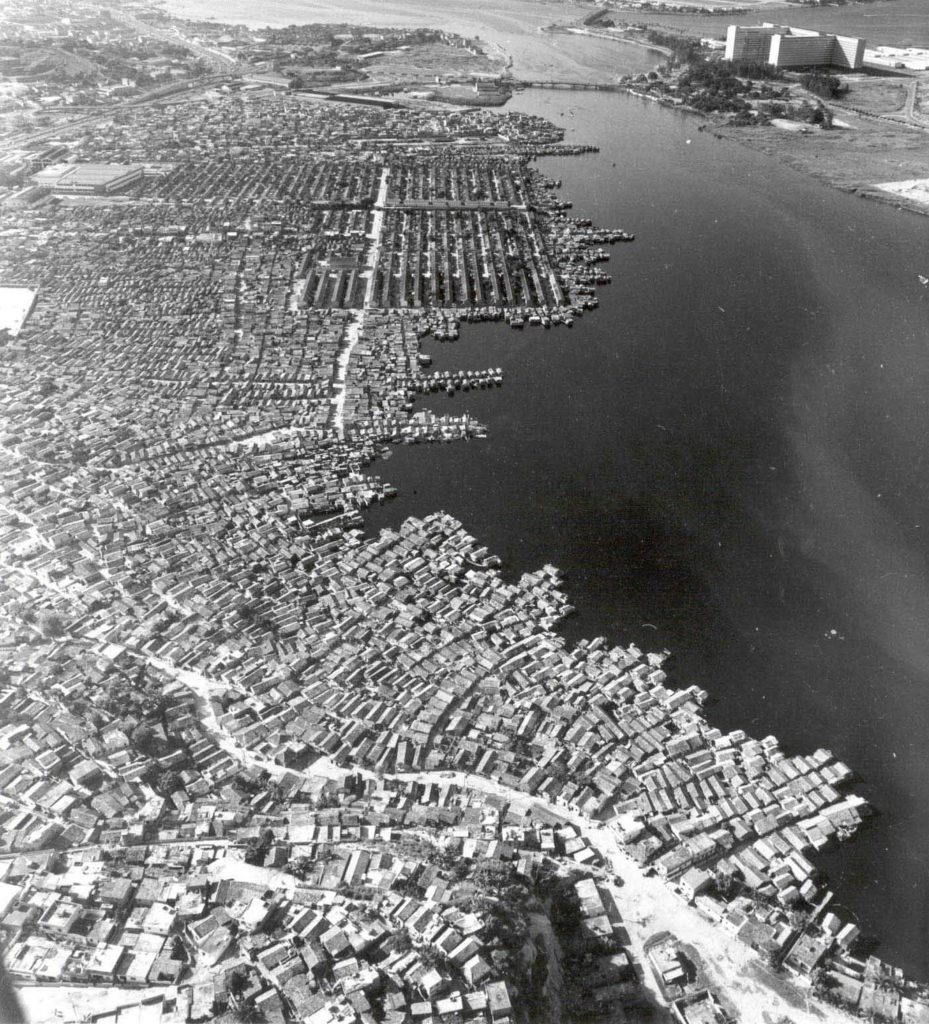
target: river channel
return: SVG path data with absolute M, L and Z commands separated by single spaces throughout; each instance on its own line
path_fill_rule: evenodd
M 860 774 L 856 787 L 880 812 L 855 840 L 820 855 L 841 906 L 880 942 L 879 954 L 921 978 L 929 978 L 929 499 L 929 292 L 916 275 L 929 273 L 926 219 L 832 190 L 747 148 L 711 137 L 693 117 L 619 94 L 541 91 L 521 93 L 512 105 L 565 125 L 569 141 L 596 143 L 599 154 L 541 161 L 580 216 L 637 233 L 635 243 L 612 248 L 613 283 L 599 290 L 600 306 L 568 330 L 463 324 L 458 343 L 427 342 L 436 369 L 501 366 L 504 388 L 422 399 L 417 407 L 473 414 L 490 428 L 484 441 L 399 448 L 372 469 L 400 489 L 400 497 L 366 515 L 370 532 L 441 508 L 453 514 L 516 575 L 550 561 L 562 569 L 576 614 L 562 628 L 569 641 L 598 634 L 653 650 L 670 649 L 675 682 L 706 688 L 712 724 L 778 737 L 789 754 L 828 746 Z

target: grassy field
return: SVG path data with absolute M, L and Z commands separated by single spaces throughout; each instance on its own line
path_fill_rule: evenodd
M 862 76 L 849 76 L 844 79 L 849 84 L 849 91 L 844 101 L 860 109 L 877 114 L 896 113 L 903 109 L 906 98 L 906 81 L 892 78 L 885 79 Z
M 495 60 L 475 55 L 461 48 L 442 44 L 427 44 L 400 51 L 388 51 L 382 56 L 372 59 L 366 63 L 365 69 L 371 81 L 390 85 L 407 83 L 425 82 L 434 83 L 436 76 L 466 77 L 477 74 L 500 74 L 503 70 L 503 60 L 499 57 Z
M 796 134 L 769 128 L 712 128 L 715 134 L 747 144 L 796 168 L 844 189 L 853 190 L 868 190 L 876 183 L 924 178 L 929 174 L 929 134 L 917 130 L 883 124 L 849 115 L 842 111 L 838 116 L 852 125 L 851 129 L 828 131 L 815 130 L 809 134 Z

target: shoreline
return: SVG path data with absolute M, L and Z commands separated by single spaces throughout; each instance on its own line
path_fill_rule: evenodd
M 557 556 L 553 555 L 551 560 L 560 566 L 561 563 Z M 659 97 L 649 96 L 644 96 L 640 98 L 648 98 L 654 101 L 660 101 Z M 616 89 L 610 91 L 624 91 L 628 94 L 630 90 L 623 90 L 618 87 Z M 537 95 L 544 95 L 545 90 L 537 90 Z M 501 550 L 497 547 L 493 545 L 492 550 L 496 551 Z M 701 113 L 691 110 L 687 110 L 687 113 Z M 576 194 L 572 193 L 567 195 L 574 196 Z M 675 104 L 661 104 L 670 106 Z M 589 636 L 593 634 L 589 633 L 585 635 Z M 677 110 L 683 109 L 678 106 Z M 594 138 L 596 138 L 595 134 L 594 136 L 588 136 Z M 842 190 L 841 188 L 836 190 Z M 578 91 L 583 91 L 582 89 Z M 588 210 L 584 212 L 589 212 Z
M 814 169 L 799 159 L 791 157 L 785 149 L 776 147 L 776 140 L 785 141 L 783 135 L 770 134 L 763 138 L 747 134 L 752 131 L 773 133 L 778 131 L 770 127 L 751 129 L 715 121 L 694 108 L 665 102 L 662 98 L 627 90 L 627 94 L 656 102 L 669 109 L 682 111 L 697 117 L 703 122 L 698 130 L 705 131 L 717 139 L 734 142 L 760 153 L 773 160 L 833 189 L 865 199 L 924 217 L 929 216 L 929 203 L 921 204 L 894 193 L 881 191 L 876 185 L 843 183 L 825 171 Z
M 875 185 L 864 183 L 843 183 L 827 172 L 813 169 L 798 159 L 792 159 L 782 147 L 773 153 L 774 140 L 788 141 L 784 134 L 776 135 L 777 129 L 766 126 L 748 127 L 734 126 L 726 122 L 715 120 L 701 111 L 685 104 L 669 102 L 662 96 L 640 91 L 630 86 L 592 83 L 575 87 L 578 92 L 597 90 L 614 92 L 657 104 L 667 109 L 697 117 L 701 123 L 698 130 L 707 132 L 717 139 L 736 142 L 836 190 L 922 216 L 929 216 L 929 203 L 921 204 L 896 193 L 883 192 Z M 518 89 L 545 89 L 544 86 L 522 84 Z M 767 133 L 764 138 L 748 135 L 751 131 Z M 559 84 L 556 88 L 571 89 L 570 84 Z M 839 106 L 840 112 L 849 113 Z M 845 129 L 832 129 L 839 132 Z
M 751 1002 L 759 993 L 755 990 L 739 988 L 738 980 L 743 974 L 748 976 L 757 970 L 756 957 L 745 944 L 748 940 L 736 942 L 735 936 L 729 936 L 721 926 L 708 923 L 698 924 L 696 911 L 686 913 L 681 910 L 674 892 L 674 886 L 688 865 L 681 859 L 674 859 L 674 855 L 681 852 L 680 848 L 685 847 L 688 854 L 692 851 L 687 841 L 720 824 L 719 817 L 728 822 L 732 818 L 732 844 L 728 847 L 722 839 L 716 839 L 718 845 L 711 854 L 707 854 L 706 848 L 694 845 L 693 856 L 687 864 L 709 863 L 709 857 L 713 857 L 713 864 L 723 871 L 722 861 L 726 861 L 725 867 L 727 871 L 731 869 L 730 856 L 738 869 L 741 865 L 738 857 L 745 854 L 748 847 L 762 847 L 766 836 L 769 846 L 773 842 L 776 850 L 767 866 L 772 869 L 768 872 L 759 869 L 753 873 L 762 879 L 761 883 L 751 883 L 746 889 L 756 890 L 751 897 L 759 904 L 764 900 L 778 899 L 785 889 L 778 883 L 786 881 L 782 870 L 788 866 L 780 861 L 794 856 L 789 849 L 783 849 L 773 841 L 776 833 L 784 847 L 789 847 L 788 841 L 779 832 L 794 829 L 789 835 L 795 836 L 798 843 L 801 839 L 801 830 L 807 830 L 808 846 L 798 846 L 791 840 L 797 851 L 810 853 L 811 857 L 816 856 L 810 852 L 814 847 L 817 851 L 834 838 L 847 838 L 848 816 L 854 810 L 856 814 L 861 805 L 854 802 L 854 798 L 838 799 L 842 794 L 836 789 L 849 779 L 851 772 L 840 762 L 835 768 L 835 774 L 826 775 L 825 768 L 832 758 L 826 751 L 819 750 L 812 757 L 799 755 L 786 759 L 778 749 L 777 740 L 771 735 L 762 740 L 747 739 L 742 729 L 734 730 L 726 737 L 721 736 L 701 709 L 707 695 L 693 684 L 686 690 L 670 691 L 663 686 L 664 674 L 658 671 L 661 661 L 658 655 L 647 655 L 650 667 L 643 666 L 639 674 L 630 673 L 631 679 L 628 684 L 624 685 L 625 676 L 617 676 L 615 682 L 608 681 L 604 690 L 612 700 L 615 691 L 616 700 L 613 718 L 606 711 L 602 717 L 603 727 L 594 722 L 592 731 L 589 727 L 591 723 L 583 721 L 576 728 L 588 728 L 588 732 L 600 730 L 604 737 L 608 735 L 617 740 L 620 750 L 625 741 L 610 728 L 618 722 L 629 721 L 629 729 L 638 730 L 624 734 L 634 744 L 644 735 L 648 735 L 648 730 L 636 721 L 645 721 L 645 711 L 658 704 L 671 711 L 666 717 L 673 718 L 675 725 L 680 725 L 680 737 L 676 732 L 670 731 L 676 745 L 673 749 L 670 742 L 658 745 L 655 751 L 663 752 L 665 760 L 680 759 L 688 764 L 690 773 L 696 780 L 693 784 L 701 795 L 691 797 L 690 792 L 678 798 L 674 783 L 682 783 L 678 788 L 684 792 L 684 779 L 677 776 L 673 770 L 668 776 L 663 776 L 664 761 L 653 763 L 650 754 L 636 762 L 636 768 L 642 768 L 641 776 L 633 768 L 629 774 L 634 774 L 637 782 L 642 782 L 643 800 L 642 811 L 657 834 L 662 826 L 667 826 L 667 831 L 674 836 L 674 841 L 661 835 L 671 847 L 653 862 L 661 865 L 657 870 L 661 878 L 647 878 L 653 870 L 645 866 L 652 862 L 646 859 L 637 864 L 634 872 L 628 865 L 620 873 L 626 872 L 637 877 L 626 894 L 631 906 L 641 915 L 645 904 L 651 899 L 657 908 L 652 912 L 660 919 L 654 922 L 648 917 L 649 931 L 659 928 L 670 922 L 687 937 L 700 942 L 712 949 L 712 966 L 722 972 L 727 993 L 730 989 L 739 992 L 749 1010 L 765 1014 L 767 1009 L 784 1010 L 778 1005 L 761 1008 Z M 607 862 L 611 862 L 613 857 L 627 857 L 631 860 L 634 854 L 625 849 L 627 842 L 631 851 L 634 841 L 626 837 L 626 828 L 621 819 L 620 809 L 624 815 L 635 817 L 629 808 L 622 809 L 618 803 L 615 818 L 608 816 L 606 808 L 612 805 L 606 804 L 595 813 L 590 808 L 594 805 L 589 802 L 598 799 L 593 791 L 589 797 L 585 791 L 570 799 L 567 795 L 559 798 L 557 790 L 545 783 L 543 787 L 530 788 L 526 783 L 532 772 L 543 770 L 532 765 L 522 779 L 516 774 L 503 773 L 496 775 L 477 766 L 458 773 L 463 785 L 491 789 L 496 787 L 499 792 L 516 801 L 523 799 L 534 799 L 527 794 L 541 794 L 548 806 L 565 807 L 565 815 L 569 817 L 589 836 L 591 844 L 600 848 Z M 437 580 L 442 580 L 441 572 L 447 568 L 446 557 L 450 553 L 456 557 L 460 553 L 465 560 L 460 564 L 469 566 L 469 579 L 474 580 L 480 572 L 484 572 L 482 597 L 508 599 L 515 595 L 500 585 L 499 579 L 492 574 L 493 564 L 489 558 L 485 562 L 486 549 L 476 549 L 474 537 L 465 537 L 467 543 L 459 543 L 463 529 L 460 522 L 455 523 L 448 517 L 449 522 L 436 525 L 433 521 L 422 523 L 410 516 L 406 521 L 403 532 L 404 546 L 399 549 L 398 557 L 411 548 L 419 552 L 416 543 L 426 544 L 427 554 L 431 545 L 435 550 L 434 565 L 438 567 L 434 574 Z M 544 637 L 550 634 L 560 615 L 559 610 L 569 606 L 559 603 L 567 598 L 560 588 L 558 571 L 548 565 L 537 571 L 535 577 L 522 578 L 537 583 L 532 589 L 533 597 L 527 593 L 519 608 L 524 611 L 525 624 L 529 630 L 526 640 L 519 639 L 510 647 L 506 647 L 505 652 L 510 656 L 507 660 L 493 661 L 492 667 L 500 667 L 501 671 L 515 664 L 519 667 L 515 671 L 522 673 L 524 668 L 528 674 L 527 678 L 535 682 L 535 653 L 532 638 L 538 639 L 540 635 Z M 549 649 L 538 654 L 539 662 L 547 674 L 553 660 L 555 664 L 551 693 L 554 698 L 559 688 L 563 686 L 568 700 L 564 705 L 573 699 L 571 688 L 575 690 L 579 704 L 584 704 L 587 692 L 599 694 L 599 689 L 593 685 L 596 678 L 596 668 L 603 668 L 604 656 L 600 654 L 601 636 L 573 645 L 573 651 L 567 652 L 573 664 L 563 659 L 561 665 L 557 664 L 560 654 L 546 644 L 541 645 Z M 373 245 L 366 245 L 366 264 L 371 263 L 371 272 L 362 309 L 372 309 L 377 305 L 379 312 L 388 313 L 391 303 L 385 301 L 391 293 L 392 279 L 389 263 L 383 275 L 383 286 L 380 293 L 381 302 L 375 302 L 374 291 L 377 284 L 378 259 L 381 249 L 381 236 L 385 233 L 384 220 L 384 211 L 387 195 L 387 177 L 388 171 L 384 169 L 374 208 L 379 212 L 375 214 L 373 235 L 367 237 L 373 241 Z M 345 326 L 340 341 L 342 348 L 336 362 L 337 372 L 332 384 L 337 392 L 341 390 L 340 401 L 336 401 L 328 426 L 333 429 L 340 442 L 345 440 L 345 411 L 346 393 L 349 382 L 350 358 L 360 339 L 360 334 L 365 328 L 363 311 L 356 326 Z M 233 730 L 219 723 L 214 711 L 202 716 L 202 725 L 205 730 L 222 739 L 219 746 L 231 754 L 240 746 L 244 756 L 255 756 L 250 746 Z M 758 765 L 771 764 L 775 766 L 771 771 L 774 778 L 770 783 L 766 775 L 763 788 L 765 798 L 759 804 L 757 796 L 750 802 L 752 809 L 747 810 L 736 808 L 734 813 L 721 813 L 720 806 L 732 801 L 742 802 L 740 796 L 753 786 L 761 771 Z M 484 631 L 483 625 L 493 619 L 493 612 L 488 611 L 484 619 L 477 619 L 482 625 L 466 633 L 464 642 L 473 643 L 476 650 L 481 650 L 486 658 L 501 652 L 504 645 L 496 643 L 496 629 Z M 626 85 L 618 84 L 605 87 L 612 91 L 621 92 L 690 113 L 702 113 L 691 107 L 670 101 L 661 95 L 640 92 Z M 424 566 L 417 566 L 416 587 L 411 586 L 409 579 L 396 585 L 400 593 L 408 584 L 411 591 L 417 591 L 415 598 L 411 598 L 408 606 L 400 601 L 402 616 L 411 618 L 411 622 L 417 622 L 418 606 L 422 593 L 430 593 L 420 582 L 419 570 Z M 817 776 L 816 783 L 822 782 L 825 789 L 822 793 L 811 783 L 809 787 L 796 789 L 779 788 L 781 780 L 778 766 L 787 763 L 796 774 L 786 776 L 790 782 L 808 775 Z M 421 775 L 431 781 L 455 774 L 436 770 L 422 771 L 422 762 L 416 752 L 408 761 L 404 746 L 403 760 L 397 759 L 396 764 L 416 765 Z M 450 310 L 437 309 L 431 302 L 430 316 L 434 312 L 445 320 L 446 314 L 454 320 L 463 319 L 461 308 L 454 308 L 463 304 L 456 285 L 455 294 L 447 293 L 452 300 Z M 786 144 L 780 161 L 814 178 L 824 182 L 841 191 L 853 191 L 822 175 L 818 175 L 808 168 L 791 164 L 786 154 Z M 375 551 L 375 544 L 370 544 L 364 552 L 366 557 L 353 567 L 359 569 L 359 579 L 366 579 L 370 563 L 385 554 L 380 550 Z M 590 677 L 592 689 L 581 688 L 573 674 L 568 674 L 567 668 L 576 669 L 583 653 L 590 665 L 584 664 L 584 672 Z M 726 125 L 718 125 L 720 134 L 710 131 L 717 138 L 736 139 L 750 148 L 760 149 L 767 156 L 774 155 L 763 145 L 752 146 L 751 141 L 756 135 L 742 137 L 732 134 L 723 134 Z M 337 583 L 332 583 L 333 609 L 344 606 L 342 602 L 335 599 L 344 597 L 343 589 L 350 592 L 350 596 L 360 604 L 362 584 L 358 584 L 358 594 L 351 593 L 351 586 L 341 589 Z M 791 1005 L 788 1013 L 807 1012 L 802 1020 L 824 1020 L 825 1005 L 817 1003 L 823 1010 L 810 1011 L 808 1007 Z M 814 920 L 825 907 L 826 900 L 817 908 L 811 895 L 815 891 L 800 888 L 799 892 L 808 900 Z M 707 754 L 699 753 L 694 760 L 691 756 L 692 751 L 703 751 L 703 746 L 697 741 L 690 746 L 691 733 L 684 729 L 685 724 L 688 730 L 693 726 L 705 742 Z M 864 198 L 878 198 L 902 208 L 905 201 L 901 197 L 888 194 L 885 198 L 853 190 Z M 446 619 L 440 619 L 446 613 L 439 609 L 439 621 L 445 622 L 450 629 L 457 629 L 458 604 L 448 615 Z M 760 982 L 760 992 L 770 1000 L 772 989 L 777 996 L 782 995 L 768 981 Z M 474 306 L 468 294 L 467 275 L 457 274 L 458 281 L 463 283 L 464 300 Z M 577 743 L 585 751 L 584 758 L 590 752 L 591 756 L 588 760 L 601 756 L 591 744 Z M 700 791 L 700 783 L 712 777 L 715 782 L 725 778 L 725 786 L 721 782 L 718 788 L 709 785 Z M 575 740 L 586 739 L 586 734 L 579 732 L 575 738 L 564 744 L 566 757 Z M 535 294 L 544 297 L 545 291 L 537 275 L 534 280 Z M 835 825 L 830 834 L 826 832 L 825 825 L 807 825 L 815 819 Z M 395 555 L 382 558 L 386 570 L 393 571 Z M 700 132 L 704 130 L 706 123 L 713 123 L 711 118 L 701 114 Z M 678 712 L 688 701 L 697 707 L 689 708 L 676 717 L 671 712 Z M 481 296 L 480 273 L 478 268 L 474 277 L 477 282 L 477 296 Z M 405 288 L 406 277 L 402 275 L 403 287 L 403 301 L 398 305 L 407 307 Z M 432 724 L 447 720 L 445 707 Z M 570 771 L 576 775 L 578 767 L 572 755 L 570 759 Z M 735 750 L 731 759 L 728 755 L 728 748 L 737 746 L 740 752 L 737 760 Z M 804 868 L 802 863 L 795 877 L 799 887 Z M 769 885 L 763 880 L 769 875 L 778 875 L 777 884 L 772 880 Z M 526 295 L 530 290 L 529 281 L 524 272 L 523 279 Z M 808 925 L 797 926 L 801 939 L 807 931 Z M 832 821 L 827 811 L 822 809 L 827 806 L 835 813 L 836 823 Z M 783 959 L 789 956 L 794 944 L 787 943 Z M 197 693 L 197 687 L 185 678 L 180 680 Z M 588 702 L 599 709 L 603 708 L 595 696 Z M 617 763 L 617 770 L 625 771 L 630 762 Z M 365 764 L 361 757 L 355 758 L 353 753 L 352 764 L 359 765 Z M 379 777 L 392 777 L 389 769 L 384 773 L 378 766 Z M 553 742 L 561 742 L 563 733 L 553 733 Z M 451 279 L 448 269 L 448 260 L 446 255 L 446 269 L 444 277 L 446 281 Z M 334 573 L 321 573 L 319 578 L 333 579 Z M 709 808 L 708 815 L 714 817 L 714 821 L 708 823 L 703 812 Z M 526 759 L 531 758 L 532 752 L 521 751 L 520 756 Z M 775 140 L 778 136 L 775 129 L 764 129 L 772 133 L 770 137 Z M 211 683 L 210 679 L 203 674 L 199 682 Z M 530 586 L 521 580 L 519 586 L 528 591 Z M 648 803 L 653 791 L 658 794 L 652 804 Z M 528 716 L 534 716 L 538 709 L 529 708 Z M 744 766 L 749 782 L 739 773 Z M 728 773 L 728 767 L 736 764 L 738 768 L 733 768 L 734 775 Z M 624 671 L 630 666 L 624 663 L 616 671 Z M 616 895 L 617 901 L 623 899 L 622 891 L 618 890 Z M 339 563 L 349 577 L 353 568 L 346 568 Z M 817 802 L 818 798 L 824 795 L 829 796 L 828 800 Z M 529 195 L 533 185 L 538 186 L 539 182 L 529 182 Z M 827 754 L 827 760 L 817 759 L 819 754 Z M 552 777 L 556 786 L 560 781 L 553 772 Z M 806 876 L 807 882 L 812 886 L 812 874 Z M 379 648 L 375 644 L 370 646 L 370 650 L 377 652 Z M 556 202 L 550 209 L 557 210 L 561 208 Z M 328 558 L 330 552 L 326 551 L 319 558 Z M 713 768 L 703 775 L 711 761 Z M 713 835 L 727 830 L 719 827 Z M 320 666 L 321 677 L 328 673 Z M 522 209 L 535 209 L 535 207 L 522 205 Z M 476 611 L 483 615 L 485 610 L 477 607 Z M 599 823 L 597 817 L 602 811 L 603 818 Z M 799 767 L 794 763 L 803 760 L 804 764 Z M 558 286 L 556 282 L 552 290 L 556 294 Z M 332 679 L 328 679 L 320 685 L 328 685 Z M 259 743 L 255 745 L 259 752 L 263 749 Z M 784 903 L 785 908 L 790 905 L 785 896 Z M 307 635 L 312 635 L 312 630 L 307 626 Z M 532 726 L 533 730 L 538 727 L 537 719 Z M 575 87 L 582 90 L 586 87 L 580 84 Z M 467 591 L 467 598 L 471 598 L 473 592 Z M 754 839 L 756 823 L 758 840 Z M 576 220 L 576 225 L 582 225 L 584 221 Z M 523 679 L 518 679 L 519 686 L 523 686 Z M 637 941 L 644 940 L 644 931 Z M 430 617 L 435 614 L 430 607 L 429 613 Z M 650 727 L 652 723 L 650 717 L 646 724 Z M 744 878 L 751 877 L 747 869 Z M 927 210 L 912 211 L 926 214 Z M 673 801 L 668 792 L 675 793 Z M 396 573 L 390 580 L 397 581 Z M 558 668 L 563 669 L 559 679 Z M 410 347 L 409 351 L 414 352 L 418 349 Z M 444 247 L 448 250 L 448 237 Z M 415 533 L 418 528 L 422 528 L 420 534 Z M 701 824 L 699 828 L 695 827 L 698 820 Z M 684 827 L 676 829 L 683 821 Z M 848 1019 L 843 1012 L 841 1019 Z M 788 809 L 784 806 L 788 803 L 792 806 Z M 798 887 L 790 883 L 790 889 Z M 429 563 L 431 572 L 434 563 Z M 514 683 L 514 692 L 519 692 Z M 631 680 L 637 684 L 632 688 Z M 199 696 L 203 699 L 204 693 L 200 692 Z M 372 755 L 371 764 L 376 763 Z M 532 785 L 539 780 L 533 778 Z M 537 629 L 540 624 L 545 630 Z M 639 692 L 633 695 L 633 688 Z M 611 786 L 613 780 L 606 780 Z M 721 882 L 719 890 L 724 891 Z M 268 248 L 273 251 L 273 243 Z M 637 652 L 640 660 L 642 652 Z M 158 666 L 167 671 L 166 666 Z M 517 694 L 521 699 L 525 694 Z M 530 743 L 534 738 L 534 733 L 530 738 Z M 719 854 L 723 848 L 727 852 Z M 534 155 L 547 155 L 538 152 Z M 525 250 L 529 251 L 528 241 Z M 616 663 L 622 660 L 617 656 Z M 395 309 L 394 314 L 402 311 Z M 445 590 L 440 593 L 444 598 Z M 530 270 L 530 275 L 534 275 L 534 271 Z M 367 351 L 363 345 L 361 351 Z M 507 686 L 511 680 L 507 677 Z M 403 311 L 402 316 L 409 316 Z M 607 687 L 614 687 L 612 692 Z M 453 705 L 457 698 L 452 698 Z M 521 768 L 526 766 L 519 762 Z M 384 651 L 391 649 L 385 646 Z M 736 737 L 739 732 L 742 738 Z M 643 783 L 646 778 L 649 784 Z M 409 545 L 405 544 L 409 537 Z M 485 644 L 489 637 L 493 638 Z M 539 718 L 543 717 L 539 710 Z M 746 820 L 751 827 L 745 825 Z M 635 650 L 634 644 L 630 651 Z M 395 231 L 392 225 L 390 231 Z M 498 722 L 496 728 L 501 728 Z M 442 763 L 440 758 L 436 763 Z M 699 855 L 705 859 L 699 860 Z
M 658 53 L 663 49 L 639 40 L 617 38 L 591 31 L 577 23 L 577 8 L 570 4 L 541 4 L 526 0 L 517 5 L 525 15 L 525 22 L 506 14 L 498 19 L 479 5 L 470 26 L 484 45 L 504 58 L 508 72 L 515 80 L 558 81 L 569 87 L 576 83 L 578 90 L 607 84 L 612 91 L 623 88 L 609 77 L 618 75 L 616 46 L 625 45 Z M 751 138 L 752 127 L 735 129 L 695 109 L 626 87 L 623 92 L 699 116 L 705 129 L 716 136 L 736 141 L 835 189 L 923 216 L 929 216 L 929 204 L 921 205 L 889 192 L 886 199 L 872 182 L 896 180 L 890 176 L 858 175 L 858 180 L 847 181 L 847 165 L 874 158 L 861 132 L 888 133 L 882 148 L 894 150 L 905 129 L 878 115 L 868 115 L 869 127 L 851 129 L 850 144 L 862 140 L 862 152 L 839 156 L 834 173 L 811 165 L 821 156 L 791 151 L 800 145 L 808 150 L 811 139 L 818 141 L 818 136 L 804 136 L 802 141 L 767 127 L 771 140 Z M 329 21 L 378 26 L 427 24 L 429 12 L 415 0 L 394 0 L 369 10 L 365 0 L 357 0 L 349 6 L 322 3 L 306 15 L 316 21 Z M 279 15 L 276 6 L 257 19 L 247 8 L 216 12 L 213 20 L 259 27 L 272 23 L 286 24 L 292 20 L 291 5 L 283 4 Z M 197 12 L 211 5 L 208 0 L 162 0 L 162 8 L 174 18 L 197 18 Z M 582 54 L 569 53 L 554 40 L 588 42 L 588 49 Z M 759 12 L 780 9 L 795 11 L 791 5 L 760 5 Z M 838 117 L 858 116 L 839 104 L 833 108 Z M 900 179 L 920 177 L 918 173 L 903 173 Z M 842 138 L 848 129 L 835 130 L 835 138 Z M 876 5 L 868 2 L 849 6 L 868 8 Z M 929 165 L 929 139 L 926 140 L 926 161 Z M 643 18 L 654 12 L 643 11 Z

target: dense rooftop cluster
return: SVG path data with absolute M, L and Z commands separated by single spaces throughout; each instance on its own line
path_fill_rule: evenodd
M 623 865 L 657 875 L 755 949 L 807 976 L 828 962 L 863 995 L 880 968 L 848 956 L 858 930 L 825 911 L 829 897 L 808 855 L 857 829 L 866 806 L 841 790 L 851 773 L 827 751 L 787 756 L 775 740 L 719 731 L 705 719 L 702 690 L 669 685 L 662 656 L 591 640 L 569 648 L 556 629 L 572 608 L 551 565 L 513 580 L 455 519 L 441 512 L 366 538 L 360 510 L 395 493 L 368 469 L 390 444 L 480 437 L 484 427 L 468 418 L 414 410 L 417 392 L 502 383 L 499 371 L 427 376 L 423 336 L 456 337 L 460 318 L 567 325 L 594 305 L 608 243 L 632 238 L 573 218 L 531 158 L 570 151 L 555 126 L 527 115 L 333 102 L 239 84 L 119 112 L 105 133 L 78 124 L 28 150 L 2 192 L 0 284 L 34 289 L 38 298 L 23 328 L 0 343 L 0 566 L 0 825 L 0 923 L 12 972 L 22 980 L 170 986 L 157 1005 L 165 1024 L 250 1005 L 270 1021 L 529 1021 L 558 1000 L 551 928 L 572 960 L 564 1005 L 616 1013 L 639 999 L 607 888 Z M 675 995 L 683 1021 L 720 1020 L 720 1005 L 686 978 Z M 679 951 L 672 940 L 655 947 L 656 970 L 677 978 Z M 600 827 L 620 851 L 614 861 L 591 839 Z
M 561 1007 L 563 988 L 546 985 L 549 969 L 558 970 L 549 938 L 557 933 L 579 974 L 567 993 L 594 995 L 604 1009 L 638 1004 L 642 997 L 622 944 L 619 912 L 588 866 L 592 853 L 573 825 L 541 810 L 521 811 L 490 795 L 463 791 L 456 785 L 380 780 L 355 774 L 308 784 L 290 772 L 280 782 L 289 800 L 264 815 L 253 805 L 202 798 L 137 831 L 101 835 L 101 842 L 70 850 L 23 854 L 8 863 L 0 891 L 0 929 L 7 938 L 7 968 L 21 981 L 119 985 L 163 992 L 148 1003 L 161 1020 L 201 1020 L 229 1007 L 253 1006 L 265 1021 L 301 1020 L 321 1024 L 337 1021 L 511 1021 Z

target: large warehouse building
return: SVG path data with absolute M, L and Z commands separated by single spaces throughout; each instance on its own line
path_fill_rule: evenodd
M 102 163 L 59 163 L 47 166 L 33 176 L 32 180 L 40 187 L 61 193 L 82 194 L 110 194 L 117 192 L 143 175 L 143 164 L 126 165 Z
M 760 26 L 745 26 L 729 25 L 725 53 L 726 59 L 738 63 L 765 63 L 779 68 L 832 67 L 855 70 L 863 65 L 865 45 L 865 39 L 833 35 L 809 30 L 764 23 Z

